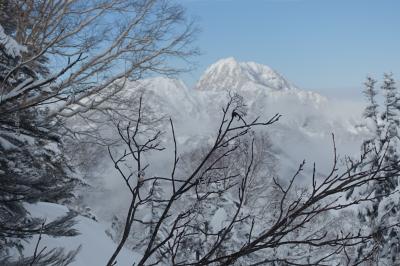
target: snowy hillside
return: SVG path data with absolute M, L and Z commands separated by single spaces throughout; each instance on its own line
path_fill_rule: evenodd
M 332 163 L 332 145 L 331 134 L 335 133 L 339 154 L 356 154 L 359 150 L 361 140 L 360 135 L 366 134 L 365 129 L 359 126 L 360 108 L 356 105 L 346 105 L 332 101 L 316 93 L 298 89 L 269 67 L 250 62 L 246 63 L 237 62 L 232 58 L 221 60 L 209 67 L 193 89 L 187 87 L 182 81 L 160 77 L 126 83 L 126 89 L 117 96 L 124 99 L 124 103 L 109 103 L 110 107 L 119 111 L 114 114 L 121 119 L 134 116 L 139 96 L 143 93 L 143 103 L 148 117 L 157 121 L 157 127 L 164 132 L 162 144 L 166 149 L 145 160 L 152 163 L 146 174 L 150 176 L 165 175 L 165 169 L 170 169 L 173 150 L 168 122 L 171 117 L 174 122 L 179 154 L 193 151 L 213 141 L 222 114 L 220 109 L 226 104 L 229 93 L 238 93 L 243 97 L 247 107 L 247 119 L 259 116 L 264 119 L 268 119 L 276 113 L 282 114 L 282 118 L 275 124 L 268 127 L 266 131 L 257 132 L 261 135 L 267 135 L 272 144 L 268 151 L 274 159 L 275 174 L 283 180 L 292 176 L 300 162 L 305 159 L 311 164 L 316 161 L 318 172 L 327 172 Z M 71 154 L 79 164 L 84 156 L 89 165 L 81 169 L 95 188 L 85 193 L 84 198 L 87 204 L 92 207 L 97 218 L 109 224 L 117 217 L 123 217 L 126 210 L 130 195 L 116 172 L 105 147 L 88 144 L 86 148 L 78 147 Z M 115 130 L 115 124 L 106 122 L 106 117 L 99 116 L 92 120 L 91 127 L 101 135 L 105 136 L 110 140 L 118 140 L 119 136 Z M 83 231 L 82 238 L 98 235 L 107 240 L 104 226 L 82 217 L 78 225 Z M 91 247 L 84 247 L 76 265 L 84 265 L 91 253 Z M 306 167 L 302 181 L 308 182 L 307 174 L 310 169 Z M 86 242 L 78 237 L 70 243 Z M 58 245 L 57 241 L 49 240 L 50 245 Z M 84 126 L 79 121 L 74 122 L 77 127 Z M 122 255 L 123 260 L 129 253 Z M 97 125 L 94 121 L 100 121 Z
M 312 16 L 318 8 L 316 1 L 303 10 L 290 10 L 290 5 L 271 5 L 270 15 L 247 1 L 213 4 L 220 1 L 192 1 L 144 0 L 79 0 L 35 1 L 0 1 L 0 266 L 109 266 L 322 265 L 400 265 L 400 84 L 392 73 L 384 73 L 382 80 L 368 75 L 364 83 L 358 79 L 367 73 L 375 75 L 394 59 L 390 56 L 370 56 L 380 52 L 390 38 L 380 38 L 375 50 L 365 47 L 362 36 L 356 36 L 339 47 L 331 44 L 358 31 L 355 12 L 341 23 L 332 23 L 338 16 Z M 241 57 L 258 58 L 253 61 L 241 61 L 234 57 L 214 58 L 233 50 Z M 392 23 L 380 23 L 367 37 L 386 32 Z M 193 73 L 183 73 L 196 65 L 196 61 L 205 68 L 193 81 Z M 294 32 L 286 27 L 292 17 L 299 26 Z M 342 33 L 330 41 L 322 42 L 317 38 L 334 35 L 330 33 Z M 312 27 L 317 19 L 323 25 L 337 25 L 341 27 Z M 250 14 L 249 19 L 234 19 L 243 13 Z M 329 14 L 341 7 L 324 8 Z M 296 71 L 290 77 L 283 69 Z M 210 56 L 216 60 L 204 66 Z M 353 98 L 357 90 L 364 97 Z M 270 62 L 256 60 L 269 57 Z M 358 40 L 362 45 L 351 45 Z
M 238 62 L 233 58 L 226 58 L 218 61 L 207 69 L 193 90 L 187 87 L 182 81 L 165 78 L 154 78 L 127 84 L 127 89 L 124 93 L 125 98 L 137 98 L 138 87 L 144 90 L 144 102 L 152 108 L 154 112 L 173 118 L 178 129 L 179 137 L 183 139 L 200 139 L 204 137 L 212 137 L 220 120 L 222 107 L 226 104 L 229 92 L 240 94 L 244 99 L 248 108 L 248 117 L 260 116 L 266 120 L 277 112 L 282 115 L 281 120 L 269 128 L 268 132 L 281 156 L 285 157 L 281 163 L 296 164 L 306 158 L 309 162 L 316 161 L 322 169 L 326 169 L 329 165 L 331 157 L 331 133 L 335 134 L 340 154 L 353 154 L 359 152 L 360 142 L 359 134 L 366 134 L 365 129 L 359 126 L 361 114 L 361 106 L 354 103 L 346 103 L 330 100 L 317 93 L 299 89 L 294 86 L 281 75 L 269 67 L 252 62 Z
M 104 265 L 111 255 L 117 246 L 106 233 L 108 226 L 104 224 L 82 216 L 78 216 L 75 220 L 77 224 L 73 227 L 78 230 L 79 235 L 74 237 L 54 237 L 43 235 L 41 240 L 39 243 L 39 250 L 45 248 L 49 250 L 53 248 L 63 248 L 67 251 L 72 251 L 79 248 L 79 252 L 74 260 L 75 261 L 68 265 L 75 266 Z M 65 206 L 49 203 L 42 202 L 40 203 L 27 205 L 27 208 L 32 216 L 33 217 L 45 218 L 47 223 L 53 222 L 53 220 L 66 214 L 68 210 Z M 118 260 L 119 264 L 117 265 L 132 265 L 135 261 L 136 255 L 135 253 L 124 248 L 122 251 Z M 33 255 L 37 241 L 37 237 L 34 237 L 31 242 L 25 245 L 24 256 L 28 257 Z
M 222 114 L 221 109 L 226 103 L 229 93 L 238 93 L 243 97 L 248 109 L 248 119 L 258 116 L 265 120 L 277 113 L 282 115 L 281 119 L 261 134 L 268 134 L 273 144 L 271 152 L 276 157 L 279 177 L 285 179 L 291 176 L 301 161 L 305 159 L 310 165 L 315 161 L 320 172 L 327 172 L 332 164 L 332 133 L 335 134 L 339 155 L 353 155 L 358 154 L 361 142 L 360 135 L 368 134 L 364 127 L 360 127 L 361 107 L 356 104 L 332 101 L 317 93 L 301 90 L 293 86 L 280 75 L 268 67 L 254 63 L 238 63 L 232 57 L 219 61 L 208 68 L 194 89 L 188 88 L 182 81 L 160 77 L 126 83 L 127 88 L 119 95 L 125 99 L 126 106 L 110 104 L 112 108 L 117 108 L 128 117 L 134 116 L 139 95 L 143 93 L 143 100 L 149 117 L 158 121 L 159 127 L 164 133 L 164 151 L 152 159 L 152 174 L 158 175 L 163 174 L 164 169 L 170 167 L 172 147 L 168 118 L 174 119 L 179 150 L 182 153 L 192 150 L 213 140 Z M 89 166 L 87 175 L 93 177 L 95 182 L 107 189 L 116 190 L 123 189 L 119 183 L 119 178 L 109 176 L 117 175 L 104 147 L 100 147 L 95 151 L 97 160 Z M 120 139 L 113 123 L 104 126 L 105 117 L 99 117 L 103 123 L 91 125 L 106 138 L 116 141 Z M 99 201 L 111 206 L 120 199 L 102 201 L 102 193 L 88 196 L 95 205 Z M 229 88 L 222 88 L 228 84 L 237 84 Z M 229 76 L 225 72 L 238 72 Z M 211 88 L 208 84 L 215 84 L 219 84 Z M 106 213 L 103 208 L 97 212 Z M 93 144 L 87 149 L 94 150 Z
M 247 89 L 254 89 L 261 86 L 271 90 L 285 90 L 293 88 L 293 86 L 274 70 L 267 66 L 251 62 L 237 62 L 234 58 L 230 57 L 231 58 L 222 59 L 213 64 L 209 67 L 207 69 L 200 79 L 196 86 L 197 89 L 202 90 L 211 90 L 238 89 L 242 90 Z

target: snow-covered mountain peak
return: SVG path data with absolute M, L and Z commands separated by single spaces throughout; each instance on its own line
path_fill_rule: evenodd
M 278 73 L 268 66 L 252 62 L 238 62 L 233 56 L 228 58 L 222 59 L 208 67 L 197 84 L 195 89 L 204 90 L 242 90 L 245 88 L 265 87 L 272 90 L 286 90 L 294 87 Z

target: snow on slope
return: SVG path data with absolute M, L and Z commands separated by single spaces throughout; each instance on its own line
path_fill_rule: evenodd
M 271 90 L 283 90 L 292 88 L 293 86 L 288 82 L 279 74 L 275 71 L 267 66 L 251 62 L 238 62 L 232 57 L 228 58 L 222 59 L 213 64 L 208 68 L 200 79 L 196 86 L 197 89 L 204 90 L 242 89 L 246 88 L 250 89 L 254 89 L 261 86 Z
M 271 138 L 276 148 L 275 152 L 280 160 L 281 178 L 290 176 L 299 163 L 305 158 L 310 164 L 315 161 L 320 171 L 327 171 L 331 164 L 332 156 L 332 133 L 335 133 L 339 154 L 348 155 L 356 154 L 359 150 L 361 138 L 359 134 L 365 134 L 364 129 L 359 126 L 361 110 L 360 106 L 332 101 L 317 93 L 298 89 L 292 85 L 279 74 L 268 67 L 253 62 L 241 63 L 232 58 L 226 58 L 218 61 L 207 69 L 194 89 L 188 89 L 182 81 L 166 78 L 151 78 L 135 82 L 128 82 L 122 96 L 128 102 L 137 100 L 139 91 L 144 91 L 144 103 L 150 107 L 157 116 L 166 118 L 166 123 L 161 127 L 166 133 L 166 139 L 170 131 L 167 119 L 172 118 L 175 126 L 180 150 L 193 148 L 214 137 L 219 122 L 222 114 L 221 109 L 227 102 L 229 92 L 238 93 L 243 96 L 248 109 L 249 118 L 256 116 L 266 119 L 279 112 L 282 116 L 279 122 L 267 128 L 266 132 Z M 161 173 L 166 166 L 165 159 L 169 158 L 170 146 L 165 142 L 167 152 L 162 153 L 158 159 L 164 165 L 157 167 Z M 105 179 L 109 182 L 110 178 Z
M 44 247 L 48 250 L 59 247 L 64 247 L 67 251 L 76 249 L 81 246 L 80 252 L 77 255 L 74 262 L 69 266 L 105 265 L 112 253 L 116 248 L 116 245 L 106 233 L 108 226 L 85 217 L 79 216 L 76 218 L 77 224 L 73 227 L 78 230 L 80 234 L 74 237 L 50 237 L 44 234 L 39 244 L 39 250 Z M 33 217 L 39 217 L 46 218 L 46 222 L 48 223 L 55 219 L 64 215 L 69 211 L 65 206 L 51 203 L 41 202 L 40 203 L 27 205 L 27 209 Z M 137 257 L 135 253 L 127 249 L 123 248 L 118 257 L 118 265 L 132 265 Z M 25 246 L 24 253 L 25 256 L 33 256 L 35 247 L 37 241 L 37 237 L 35 237 Z
M 251 62 L 238 62 L 233 58 L 227 58 L 218 61 L 207 69 L 195 87 L 195 94 L 198 102 L 208 113 L 207 118 L 219 122 L 220 108 L 226 101 L 227 91 L 236 92 L 243 96 L 248 107 L 250 116 L 260 116 L 267 119 L 277 112 L 283 116 L 278 123 L 269 127 L 267 131 L 279 150 L 282 177 L 288 176 L 303 158 L 310 163 L 315 161 L 322 171 L 326 171 L 330 166 L 332 158 L 332 144 L 331 133 L 335 134 L 339 152 L 343 155 L 352 155 L 358 153 L 360 145 L 360 136 L 366 133 L 364 128 L 360 127 L 361 105 L 353 103 L 346 103 L 330 100 L 318 93 L 302 90 L 295 87 L 281 75 L 267 66 Z
M 173 149 L 170 137 L 169 118 L 173 119 L 180 153 L 200 146 L 214 138 L 222 114 L 221 109 L 227 102 L 229 91 L 243 96 L 248 109 L 249 118 L 256 116 L 267 119 L 276 113 L 283 115 L 279 122 L 269 127 L 259 134 L 268 134 L 273 143 L 273 153 L 279 162 L 278 171 L 280 178 L 284 179 L 292 176 L 300 162 L 306 158 L 310 167 L 315 160 L 319 172 L 327 172 L 332 162 L 332 146 L 331 133 L 335 134 L 339 153 L 352 155 L 359 151 L 361 136 L 367 132 L 359 125 L 361 110 L 360 106 L 330 100 L 316 93 L 298 89 L 269 67 L 253 63 L 241 63 L 231 58 L 220 60 L 209 68 L 194 89 L 187 88 L 182 81 L 166 78 L 151 78 L 137 82 L 127 82 L 127 89 L 120 94 L 128 104 L 136 102 L 139 94 L 144 93 L 144 103 L 159 117 L 164 117 L 164 122 L 161 127 L 165 133 L 162 145 L 167 149 L 150 158 L 151 166 L 145 176 L 159 176 L 165 174 L 165 169 L 170 169 Z M 99 153 L 104 153 L 104 157 L 96 157 L 97 171 L 91 174 L 104 181 L 99 191 L 88 196 L 90 205 L 94 210 L 97 216 L 109 222 L 113 215 L 121 216 L 126 210 L 129 195 L 104 150 L 99 149 Z M 104 233 L 106 227 L 82 217 L 82 224 L 85 238 L 90 237 L 94 231 Z M 91 261 L 91 249 L 86 252 L 83 246 L 83 255 L 79 255 L 79 265 L 99 265 Z M 99 228 L 92 231 L 85 227 L 93 224 Z M 112 245 L 109 239 L 103 239 L 105 246 Z M 91 243 L 102 243 L 93 236 Z M 89 241 L 78 237 L 77 243 Z M 99 262 L 107 256 L 95 258 Z M 114 197 L 105 196 L 105 191 Z M 126 257 L 132 257 L 128 252 Z M 104 254 L 108 254 L 105 247 Z M 107 237 L 102 233 L 101 237 Z
M 341 102 L 333 101 L 317 93 L 299 89 L 294 86 L 281 75 L 269 67 L 252 62 L 238 62 L 233 58 L 227 58 L 218 61 L 207 69 L 197 84 L 194 89 L 188 89 L 181 81 L 157 78 L 144 81 L 147 85 L 145 91 L 152 95 L 149 99 L 145 94 L 145 100 L 159 112 L 173 118 L 176 122 L 180 136 L 186 139 L 200 139 L 206 136 L 213 136 L 221 115 L 221 107 L 225 105 L 227 101 L 228 92 L 236 92 L 243 96 L 249 111 L 249 116 L 260 116 L 267 119 L 277 112 L 283 115 L 282 119 L 276 124 L 268 128 L 268 132 L 281 151 L 282 155 L 288 153 L 284 160 L 294 164 L 305 158 L 310 162 L 316 161 L 323 169 L 327 168 L 331 159 L 331 133 L 335 134 L 340 154 L 353 154 L 359 152 L 360 139 L 358 134 L 365 134 L 364 129 L 359 127 L 361 110 L 359 105 L 349 104 L 345 105 Z M 130 83 L 128 90 L 135 87 Z

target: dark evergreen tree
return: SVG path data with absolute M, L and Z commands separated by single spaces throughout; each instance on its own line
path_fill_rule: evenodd
M 359 251 L 359 256 L 365 256 L 368 252 L 373 261 L 393 265 L 398 262 L 397 254 L 400 252 L 399 245 L 400 243 L 398 226 L 392 227 L 392 225 L 397 223 L 399 218 L 399 203 L 394 193 L 398 185 L 398 176 L 390 172 L 383 172 L 380 177 L 381 181 L 376 181 L 369 187 L 357 193 L 365 195 L 370 195 L 373 199 L 372 203 L 366 205 L 361 209 L 359 215 L 361 222 L 373 231 L 376 235 L 374 243 L 370 243 L 361 247 Z M 379 116 L 379 107 L 376 97 L 378 93 L 375 89 L 375 85 L 376 81 L 369 77 L 365 83 L 365 89 L 364 93 L 367 99 L 368 104 L 365 109 L 363 114 L 368 126 L 374 135 L 363 143 L 363 151 L 368 150 L 369 157 L 366 167 L 375 167 L 381 163 L 385 166 L 396 165 L 399 159 L 398 139 L 399 125 L 399 94 L 393 78 L 392 74 L 385 74 L 383 84 L 381 87 L 384 98 L 382 112 Z M 382 162 L 378 161 L 380 157 L 384 160 Z
M 379 109 L 378 111 L 379 106 L 377 102 L 376 95 L 377 97 L 378 93 L 375 87 L 375 85 L 377 81 L 371 77 L 369 76 L 368 75 L 367 79 L 364 84 L 365 88 L 363 92 L 367 100 L 368 105 L 366 106 L 364 111 L 363 113 L 363 117 L 371 122 L 373 127 L 375 127 L 376 131 L 375 129 L 376 134 L 371 138 L 376 140 L 376 136 L 380 136 L 380 134 L 378 130 L 378 121 Z
M 388 165 L 393 164 L 397 164 L 399 160 L 399 131 L 400 121 L 399 98 L 399 93 L 392 74 L 385 74 L 382 89 L 384 91 L 385 99 L 385 110 L 381 118 L 385 121 L 385 130 L 388 148 L 384 158 L 384 164 Z M 392 197 L 392 193 L 394 193 L 398 185 L 398 176 L 395 176 L 391 173 L 384 173 L 385 181 L 380 183 L 376 190 L 376 193 L 378 197 L 378 203 L 376 207 L 377 211 L 377 215 L 381 226 L 388 226 L 392 224 L 397 223 L 400 216 L 398 199 Z M 399 262 L 398 254 L 400 253 L 400 232 L 398 227 L 394 227 L 383 231 L 383 244 L 381 257 L 382 257 L 394 264 Z
M 75 214 L 71 212 L 65 216 L 43 225 L 44 219 L 32 217 L 26 209 L 26 203 L 33 203 L 41 201 L 52 202 L 66 202 L 74 196 L 72 192 L 77 181 L 69 170 L 62 151 L 62 144 L 59 132 L 59 126 L 56 120 L 50 120 L 46 118 L 47 110 L 39 105 L 26 106 L 22 103 L 39 91 L 44 91 L 50 83 L 41 81 L 49 72 L 45 59 L 39 57 L 28 64 L 22 62 L 30 57 L 29 44 L 19 43 L 15 31 L 13 0 L 8 1 L 1 1 L 0 8 L 0 166 L 0 261 L 2 265 L 13 263 L 9 261 L 9 251 L 13 248 L 22 249 L 21 241 L 39 233 L 57 236 L 70 236 L 78 233 L 72 227 Z M 65 257 L 60 249 L 54 249 L 32 259 L 36 262 L 31 265 L 61 264 L 71 259 L 75 253 L 69 253 Z M 28 83 L 37 84 L 29 93 L 21 97 L 19 93 L 22 84 Z M 16 263 L 24 263 L 31 258 L 25 258 L 21 261 Z

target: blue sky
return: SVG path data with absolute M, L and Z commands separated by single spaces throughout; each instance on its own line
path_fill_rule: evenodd
M 186 7 L 189 16 L 196 18 L 201 31 L 195 43 L 203 53 L 196 59 L 198 68 L 192 72 L 182 76 L 190 86 L 195 82 L 208 65 L 221 58 L 232 56 L 241 61 L 254 61 L 268 65 L 284 75 L 287 79 L 301 88 L 317 91 L 330 96 L 349 98 L 359 97 L 362 84 L 367 73 L 380 79 L 383 72 L 392 71 L 396 77 L 400 77 L 400 0 L 176 0 Z

